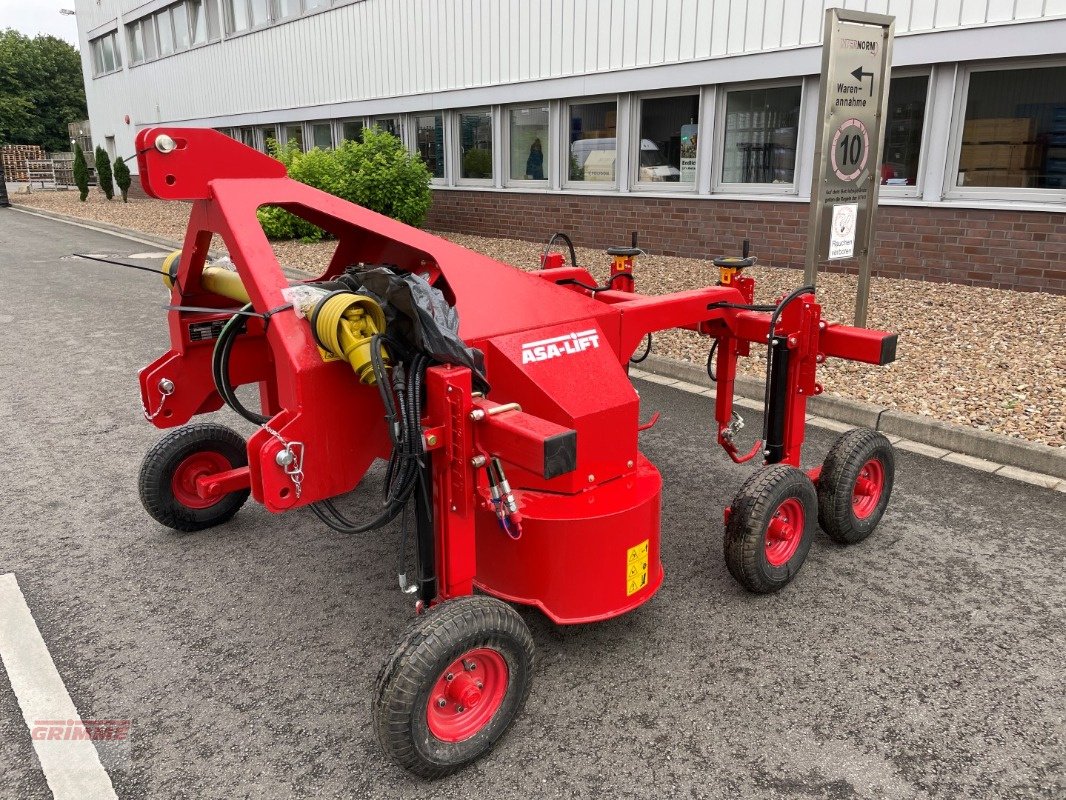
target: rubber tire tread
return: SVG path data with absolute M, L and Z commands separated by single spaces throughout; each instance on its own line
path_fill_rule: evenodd
M 841 544 L 855 544 L 867 538 L 880 522 L 890 498 L 894 481 L 895 456 L 892 445 L 884 434 L 869 428 L 857 428 L 846 432 L 836 441 L 827 454 L 817 484 L 819 525 L 831 539 Z M 863 520 L 855 517 L 852 504 L 853 488 L 860 469 L 872 457 L 879 457 L 885 472 L 885 483 L 878 506 L 870 516 Z
M 216 423 L 192 423 L 167 433 L 148 452 L 142 462 L 139 474 L 138 485 L 141 502 L 148 514 L 159 523 L 177 531 L 194 532 L 221 524 L 232 518 L 248 499 L 251 490 L 243 489 L 226 495 L 213 505 L 202 509 L 195 509 L 185 506 L 172 494 L 171 481 L 174 471 L 183 460 L 194 453 L 205 451 L 217 452 L 227 458 L 233 468 L 247 466 L 247 447 L 244 439 L 232 429 Z
M 488 753 L 506 731 L 523 706 L 529 693 L 534 662 L 534 644 L 526 623 L 512 607 L 495 598 L 475 595 L 448 600 L 415 619 L 407 628 L 394 652 L 381 668 L 375 682 L 372 716 L 377 737 L 384 752 L 397 765 L 422 778 L 436 779 L 453 773 Z M 427 730 L 426 711 L 429 693 L 443 670 L 458 657 L 472 648 L 490 646 L 502 654 L 508 664 L 509 684 L 500 708 L 483 729 L 469 739 L 454 743 L 440 741 Z
M 752 593 L 766 594 L 778 591 L 792 581 L 802 566 L 809 551 L 815 526 L 817 498 L 815 488 L 809 477 L 797 468 L 784 464 L 775 464 L 763 468 L 749 477 L 734 497 L 725 531 L 724 550 L 727 569 L 739 584 Z M 773 514 L 783 501 L 791 497 L 799 498 L 805 513 L 803 539 L 788 562 L 778 567 L 771 566 L 765 557 L 765 534 Z

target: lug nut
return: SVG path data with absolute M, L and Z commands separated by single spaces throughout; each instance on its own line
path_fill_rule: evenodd
M 464 666 L 467 671 L 471 671 L 475 670 L 477 665 L 474 661 L 464 661 Z
M 460 705 L 456 707 L 456 712 L 459 713 L 463 713 L 465 709 L 462 705 Z
M 445 675 L 445 679 L 448 681 L 452 681 L 454 678 L 454 674 L 450 672 Z
M 443 708 L 446 706 L 447 702 L 444 697 L 440 697 L 437 701 L 437 705 L 439 708 Z

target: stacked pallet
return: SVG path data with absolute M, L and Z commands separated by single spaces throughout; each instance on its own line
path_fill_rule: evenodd
M 1042 158 L 1042 148 L 1035 140 L 1035 119 L 1028 117 L 1015 118 L 990 118 L 967 120 L 964 125 L 963 142 L 960 154 L 959 172 L 964 173 L 962 184 L 967 186 L 1010 187 L 1032 187 L 1036 185 Z
M 26 182 L 28 178 L 27 161 L 39 161 L 45 159 L 45 151 L 38 145 L 5 145 L 0 148 L 0 158 L 7 181 L 16 182 Z

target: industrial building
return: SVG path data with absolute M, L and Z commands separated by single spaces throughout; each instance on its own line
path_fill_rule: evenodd
M 648 251 L 702 257 L 737 252 L 739 239 L 750 238 L 762 263 L 802 266 L 813 160 L 824 7 L 831 5 L 895 15 L 895 38 L 874 274 L 1066 293 L 1066 0 L 479 0 L 76 0 L 92 136 L 113 155 L 132 153 L 137 129 L 158 124 L 214 127 L 262 150 L 270 138 L 296 139 L 304 147 L 329 147 L 373 124 L 391 130 L 421 154 L 435 177 L 431 228 L 538 239 L 557 229 L 569 231 L 580 245 L 624 244 L 635 229 Z

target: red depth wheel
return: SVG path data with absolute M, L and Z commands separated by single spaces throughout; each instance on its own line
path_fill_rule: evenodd
M 868 519 L 878 506 L 880 502 L 885 483 L 885 471 L 881 461 L 877 458 L 870 458 L 861 468 L 855 482 L 852 496 L 853 512 L 858 519 Z
M 489 722 L 501 706 L 508 685 L 509 673 L 506 662 L 499 652 L 485 647 L 468 651 L 443 671 L 430 693 L 427 710 L 427 723 L 432 734 L 445 742 L 460 742 L 473 736 Z
M 204 498 L 199 495 L 196 484 L 197 478 L 211 475 L 232 469 L 230 462 L 222 453 L 211 451 L 201 451 L 188 456 L 178 464 L 171 479 L 171 490 L 175 499 L 184 506 L 194 509 L 202 509 L 207 508 L 221 501 L 222 497 Z
M 778 507 L 768 525 L 765 540 L 765 556 L 769 564 L 774 567 L 780 567 L 789 561 L 796 552 L 802 539 L 805 525 L 805 513 L 802 503 L 796 498 L 789 498 Z

